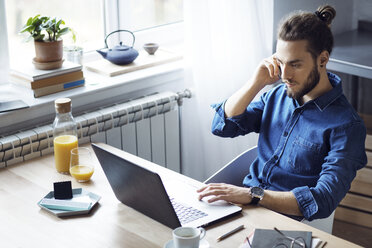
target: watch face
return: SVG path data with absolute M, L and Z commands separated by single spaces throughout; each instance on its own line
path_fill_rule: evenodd
M 257 187 L 253 187 L 249 190 L 251 190 L 251 194 L 254 196 L 261 197 L 264 195 L 264 190 L 261 188 Z

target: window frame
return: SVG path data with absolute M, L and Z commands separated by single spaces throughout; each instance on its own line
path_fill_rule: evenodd
M 144 29 L 143 30 L 133 31 L 136 39 L 135 46 L 136 49 L 142 49 L 144 44 L 150 42 L 154 42 L 158 43 L 163 46 L 173 46 L 177 44 L 183 43 L 183 39 L 184 35 L 183 30 L 183 20 L 177 22 L 169 23 Z M 121 26 L 125 26 L 125 23 L 121 22 L 120 17 L 120 5 L 125 4 L 125 0 L 104 0 L 104 6 L 103 8 L 105 12 L 104 15 L 104 31 L 105 33 L 103 39 L 111 32 L 120 29 L 125 29 Z M 117 38 L 110 42 L 118 45 L 120 41 L 120 36 L 117 36 Z

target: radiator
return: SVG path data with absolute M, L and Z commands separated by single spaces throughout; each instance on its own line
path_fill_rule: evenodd
M 173 170 L 179 172 L 181 171 L 180 140 L 180 131 L 179 108 L 182 104 L 183 97 L 191 97 L 191 93 L 188 89 L 181 93 L 168 92 L 158 93 L 106 107 L 91 112 L 87 112 L 75 117 L 74 118 L 78 125 L 78 130 L 79 144 L 83 144 L 93 142 L 102 142 L 123 150 Z M 27 160 L 53 153 L 53 140 L 52 123 L 4 137 L 0 137 L 0 167 L 6 167 Z

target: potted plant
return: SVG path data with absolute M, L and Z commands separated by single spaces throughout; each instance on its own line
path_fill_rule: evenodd
M 60 65 L 62 65 L 63 51 L 63 41 L 61 36 L 69 32 L 71 29 L 67 27 L 60 27 L 66 23 L 61 19 L 44 16 L 37 15 L 34 17 L 30 17 L 27 22 L 21 30 L 20 33 L 28 32 L 31 35 L 25 40 L 28 41 L 34 39 L 35 48 L 35 52 L 36 56 L 34 60 L 35 62 L 40 63 L 61 62 Z

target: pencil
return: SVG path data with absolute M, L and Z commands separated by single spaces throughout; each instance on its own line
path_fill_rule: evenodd
M 236 228 L 230 231 L 225 234 L 224 234 L 217 238 L 217 242 L 218 242 L 237 232 L 245 228 L 244 225 L 241 225 Z
M 326 246 L 327 242 L 326 240 L 322 245 L 321 248 L 324 248 Z

